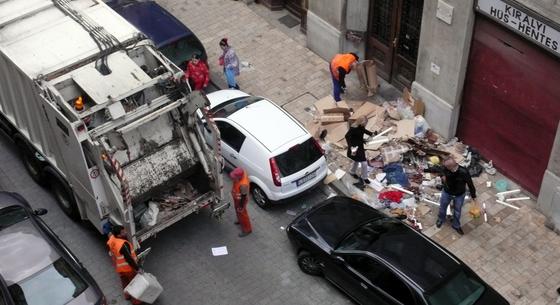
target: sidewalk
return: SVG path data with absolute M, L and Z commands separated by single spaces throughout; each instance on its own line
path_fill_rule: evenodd
M 327 62 L 309 50 L 302 44 L 304 40 L 298 38 L 294 39 L 278 28 L 277 22 L 269 22 L 259 15 L 267 15 L 261 7 L 249 6 L 240 1 L 218 0 L 190 1 L 168 0 L 157 0 L 184 22 L 195 32 L 207 49 L 212 78 L 219 84 L 225 83 L 217 59 L 221 51 L 218 47 L 219 40 L 227 36 L 241 60 L 249 62 L 252 67 L 242 72 L 238 80 L 243 91 L 269 98 L 285 108 L 301 121 L 310 118 L 309 109 L 316 100 L 330 94 L 332 87 Z M 489 214 L 487 224 L 481 219 L 464 221 L 465 236 L 459 236 L 447 225 L 438 230 L 433 226 L 438 207 L 432 206 L 425 216 L 433 221 L 424 223 L 424 233 L 446 247 L 464 261 L 486 281 L 501 293 L 513 304 L 556 304 L 556 289 L 560 284 L 560 237 L 544 226 L 545 219 L 535 208 L 535 201 L 514 202 L 522 209 L 516 210 L 495 204 L 494 188 L 487 188 L 485 184 L 487 177 L 475 178 L 480 202 L 486 202 Z M 383 101 L 378 97 L 366 98 L 359 88 L 356 75 L 349 74 L 347 99 L 366 100 L 377 102 Z

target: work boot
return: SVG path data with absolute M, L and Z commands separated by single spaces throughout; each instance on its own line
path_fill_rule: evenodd
M 366 178 L 367 179 L 363 179 L 364 184 L 370 184 L 370 180 Z
M 351 176 L 355 179 L 360 179 L 360 178 L 357 174 L 353 173 L 351 173 Z
M 460 228 L 454 228 L 459 235 L 464 235 L 464 234 L 463 230 L 459 227 Z
M 250 234 L 252 232 L 242 232 L 237 235 L 240 237 L 244 237 Z
M 436 222 L 436 226 L 437 228 L 441 228 L 441 227 L 443 223 L 442 221 L 438 220 Z

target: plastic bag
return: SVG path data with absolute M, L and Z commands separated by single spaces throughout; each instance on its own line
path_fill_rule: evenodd
M 480 206 L 476 200 L 473 200 L 470 205 L 469 212 L 469 213 L 473 218 L 477 218 L 481 216 L 481 210 Z
M 419 115 L 414 118 L 415 122 L 415 132 L 414 132 L 416 137 L 423 138 L 431 127 L 430 126 L 423 116 Z
M 415 117 L 414 112 L 412 108 L 409 103 L 408 103 L 403 99 L 402 98 L 398 98 L 397 103 L 397 110 L 402 120 L 403 119 L 412 119 Z
M 145 211 L 140 220 L 141 225 L 149 227 L 154 226 L 157 222 L 157 217 L 159 213 L 159 209 L 157 204 L 153 202 L 150 202 L 147 210 Z

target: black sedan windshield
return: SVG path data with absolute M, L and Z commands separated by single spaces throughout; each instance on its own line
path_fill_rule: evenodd
M 480 297 L 483 293 L 485 289 L 484 285 L 479 282 L 474 278 L 467 275 L 464 271 L 461 271 L 454 276 L 441 287 L 436 290 L 432 293 L 427 295 L 427 299 L 431 305 L 447 305 L 451 304 L 470 305 L 474 304 Z
M 12 225 L 22 221 L 29 217 L 27 213 L 24 208 L 20 206 L 14 205 L 15 206 L 10 206 L 0 209 L 0 230 L 4 229 Z

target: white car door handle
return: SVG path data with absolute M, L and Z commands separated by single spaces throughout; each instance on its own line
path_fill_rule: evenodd
M 365 289 L 368 289 L 368 287 L 365 283 L 361 282 L 363 283 L 360 283 L 361 287 Z

